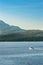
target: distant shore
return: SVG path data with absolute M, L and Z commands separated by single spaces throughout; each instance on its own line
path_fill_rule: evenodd
M 30 36 L 32 37 L 28 36 L 24 36 L 16 35 L 12 34 L 14 35 L 6 35 L 0 36 L 0 41 L 43 41 L 43 35 L 42 37 L 36 36 Z

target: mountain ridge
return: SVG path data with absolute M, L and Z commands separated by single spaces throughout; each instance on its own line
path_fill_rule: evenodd
M 7 32 L 11 33 L 12 31 L 15 32 L 19 32 L 24 30 L 22 29 L 21 28 L 17 26 L 13 26 L 6 23 L 1 20 L 0 21 L 0 33 L 9 33 Z

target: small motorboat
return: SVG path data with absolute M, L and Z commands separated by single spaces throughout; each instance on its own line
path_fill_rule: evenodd
M 29 50 L 34 50 L 34 48 L 33 47 L 29 47 Z

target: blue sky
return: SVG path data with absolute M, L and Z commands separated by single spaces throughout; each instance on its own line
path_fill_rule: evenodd
M 19 26 L 20 27 L 24 29 L 43 29 L 43 0 L 0 0 L 0 19 L 5 21 L 7 23 L 11 25 Z

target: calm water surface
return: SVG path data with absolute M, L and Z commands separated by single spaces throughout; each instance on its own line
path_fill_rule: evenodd
M 43 65 L 43 50 L 35 50 L 30 51 L 29 48 L 31 46 L 35 48 L 42 48 L 43 49 L 43 42 L 0 42 L 0 65 Z

